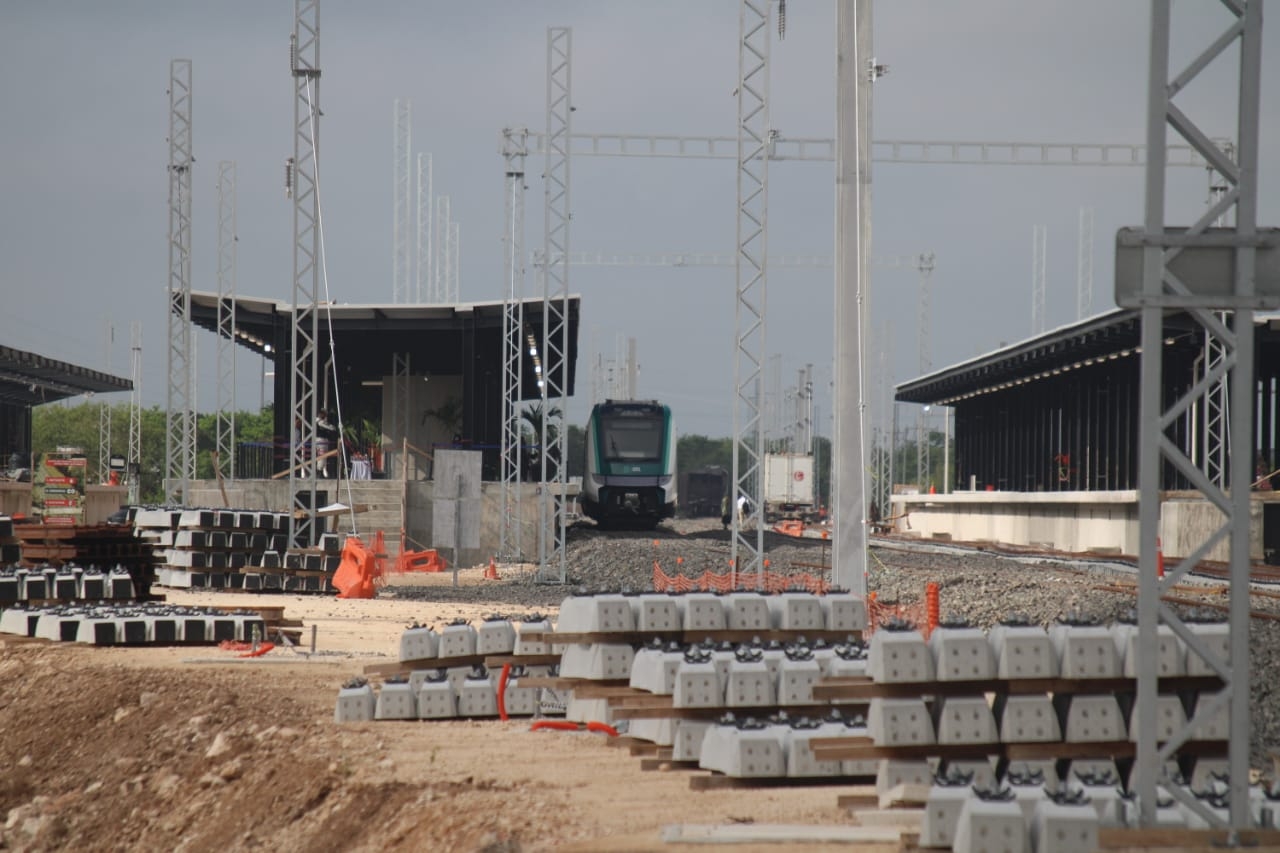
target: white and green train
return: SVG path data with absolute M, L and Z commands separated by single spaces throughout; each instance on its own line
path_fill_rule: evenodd
M 655 401 L 606 401 L 593 407 L 586 429 L 586 456 L 581 498 L 584 513 L 603 527 L 653 528 L 662 520 L 674 516 L 677 500 L 676 441 L 670 408 Z

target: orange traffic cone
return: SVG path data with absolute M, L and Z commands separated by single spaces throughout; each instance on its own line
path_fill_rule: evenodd
M 491 557 L 489 565 L 486 569 L 483 576 L 486 579 L 500 580 L 500 576 L 497 571 L 495 558 Z

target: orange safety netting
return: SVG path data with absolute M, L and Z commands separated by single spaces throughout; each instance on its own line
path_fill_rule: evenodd
M 885 622 L 894 617 L 914 623 L 926 639 L 938 625 L 940 609 L 940 599 L 937 583 L 929 582 L 926 586 L 926 595 L 924 600 L 907 604 L 899 603 L 883 603 L 878 600 L 876 592 L 869 592 L 867 597 L 868 627 L 865 633 L 869 635 Z
M 653 587 L 656 592 L 718 591 L 727 592 L 734 589 L 773 592 L 804 589 L 816 594 L 825 594 L 829 589 L 829 584 L 823 579 L 807 574 L 777 574 L 766 570 L 761 574 L 718 574 L 708 571 L 697 577 L 666 574 L 655 559 L 653 569 Z M 891 618 L 903 619 L 916 625 L 926 640 L 939 623 L 940 599 L 938 583 L 926 583 L 926 594 L 924 600 L 908 604 L 878 602 L 876 591 L 867 594 L 868 627 L 864 633 L 869 635 Z

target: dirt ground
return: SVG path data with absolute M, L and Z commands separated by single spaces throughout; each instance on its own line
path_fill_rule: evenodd
M 331 719 L 339 686 L 369 664 L 395 660 L 401 631 L 415 620 L 438 623 L 460 616 L 475 619 L 502 606 L 386 600 L 348 601 L 312 596 L 256 596 L 168 590 L 166 599 L 175 604 L 285 605 L 285 617 L 304 621 L 303 651 L 280 649 L 253 661 L 211 648 L 121 649 L 0 639 L 0 850 L 365 850 L 390 851 L 679 850 L 660 841 L 661 827 L 672 824 L 782 823 L 832 825 L 854 823 L 836 804 L 836 787 L 691 792 L 688 772 L 641 772 L 639 760 L 594 734 L 530 732 L 527 721 L 382 722 L 339 726 Z M 316 655 L 309 654 L 311 625 L 316 627 Z M 462 582 L 480 583 L 477 569 Z M 448 574 L 431 582 L 451 583 Z

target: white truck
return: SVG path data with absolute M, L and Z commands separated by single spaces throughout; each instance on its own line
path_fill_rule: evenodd
M 766 524 L 786 519 L 814 520 L 817 516 L 815 493 L 814 458 L 808 454 L 782 453 L 769 453 L 764 456 L 764 487 L 763 492 L 764 510 L 763 517 Z

